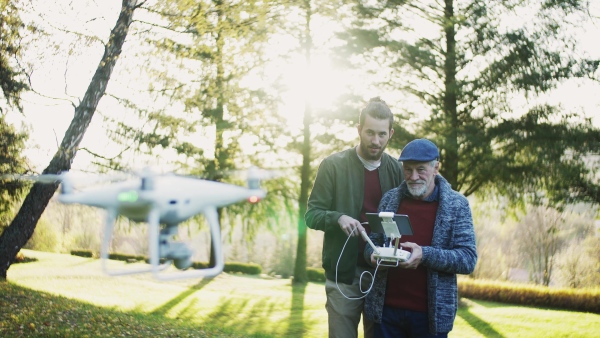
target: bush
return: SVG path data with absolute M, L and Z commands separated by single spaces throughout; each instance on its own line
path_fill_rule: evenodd
M 325 282 L 326 280 L 324 269 L 320 268 L 310 268 L 310 267 L 306 269 L 308 281 L 315 282 Z
M 251 275 L 258 275 L 262 272 L 262 268 L 258 264 L 250 263 L 225 263 L 224 269 L 223 271 L 231 273 L 239 273 Z M 125 254 L 116 253 L 112 253 L 108 255 L 109 259 L 129 262 L 138 261 L 143 261 L 149 264 L 149 258 L 144 256 L 140 256 Z M 195 269 L 204 269 L 208 268 L 208 263 L 204 262 L 193 262 L 190 268 Z M 163 257 L 159 260 L 161 264 L 166 261 Z
M 93 253 L 91 251 L 87 250 L 72 250 L 71 249 L 70 254 L 76 256 L 92 258 L 93 257 Z
M 26 257 L 22 252 L 18 252 L 15 258 L 14 263 L 21 263 L 34 262 L 38 260 L 37 258 Z
M 252 263 L 225 263 L 223 271 L 230 273 L 239 273 L 251 275 L 258 275 L 262 273 L 262 269 L 260 265 Z M 191 268 L 196 269 L 204 269 L 208 268 L 208 263 L 204 262 L 193 262 Z
M 225 263 L 224 271 L 226 272 L 233 273 L 239 273 L 251 275 L 258 275 L 262 272 L 262 268 L 257 264 L 251 263 Z
M 37 225 L 32 236 L 24 246 L 23 248 L 37 251 L 52 252 L 56 252 L 58 241 L 58 237 L 56 232 L 53 228 L 52 224 L 42 218 L 39 220 Z
M 462 297 L 504 303 L 528 306 L 553 308 L 596 313 L 600 313 L 600 289 L 587 289 L 551 288 L 543 286 L 530 285 L 501 282 L 461 279 L 458 284 L 459 294 Z
M 128 262 L 146 261 L 146 257 L 144 256 L 115 253 L 108 254 L 108 258 L 112 260 L 116 260 Z

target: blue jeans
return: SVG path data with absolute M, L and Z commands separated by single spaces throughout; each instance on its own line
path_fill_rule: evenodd
M 437 335 L 429 333 L 429 323 L 428 314 L 424 312 L 413 311 L 384 306 L 382 316 L 381 324 L 375 324 L 374 337 L 377 338 L 415 338 L 419 337 L 428 338 L 447 338 L 448 333 L 438 333 Z

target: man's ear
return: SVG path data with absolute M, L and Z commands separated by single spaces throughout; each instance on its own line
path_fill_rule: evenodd
M 389 137 L 391 138 L 392 137 L 394 133 L 394 129 L 392 128 L 391 127 L 389 134 L 391 135 Z

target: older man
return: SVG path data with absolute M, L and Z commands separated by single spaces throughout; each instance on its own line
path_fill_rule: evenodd
M 438 147 L 427 139 L 416 139 L 407 144 L 398 160 L 402 162 L 405 180 L 400 186 L 387 192 L 380 202 L 379 211 L 393 212 L 408 215 L 415 233 L 411 236 L 403 236 L 401 246 L 412 252 L 409 260 L 399 263 L 398 267 L 380 270 L 376 277 L 373 289 L 368 295 L 365 305 L 365 316 L 377 323 L 375 329 L 375 337 L 446 337 L 452 329 L 457 310 L 458 299 L 457 286 L 457 274 L 469 274 L 474 270 L 477 259 L 475 237 L 470 206 L 466 198 L 461 194 L 453 190 L 448 182 L 438 173 L 440 165 Z M 380 247 L 387 240 L 383 234 L 370 234 L 371 240 Z M 376 265 L 372 247 L 366 246 L 365 257 L 372 265 Z

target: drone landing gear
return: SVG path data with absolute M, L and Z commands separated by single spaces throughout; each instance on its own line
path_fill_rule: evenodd
M 106 219 L 103 240 L 101 247 L 101 258 L 103 271 L 107 274 L 111 276 L 121 276 L 135 274 L 152 272 L 156 268 L 152 267 L 137 269 L 130 269 L 112 270 L 108 268 L 108 257 L 109 245 L 112 238 L 113 231 L 115 222 L 118 214 L 115 210 L 107 209 Z M 158 267 L 159 271 L 166 269 L 170 265 L 170 261 L 169 263 L 163 264 Z
M 152 272 L 155 278 L 165 281 L 187 278 L 210 277 L 214 277 L 223 271 L 224 265 L 224 258 L 222 250 L 219 222 L 217 211 L 215 207 L 209 207 L 203 211 L 210 227 L 214 253 L 215 255 L 215 266 L 210 268 L 200 269 L 190 269 L 175 273 L 161 273 L 159 262 L 159 244 L 160 234 L 158 212 L 157 210 L 155 214 L 151 213 L 155 218 L 149 219 L 150 245 L 150 262 L 153 268 Z M 181 252 L 176 249 L 178 262 L 175 259 L 175 265 L 181 264 L 183 266 L 188 263 L 187 253 L 179 256 Z M 178 248 L 180 246 L 176 246 L 172 249 Z M 175 251 L 169 253 L 172 255 Z
M 117 214 L 116 210 L 107 210 L 104 239 L 101 248 L 102 267 L 105 273 L 112 276 L 118 276 L 151 272 L 155 278 L 164 281 L 188 278 L 213 277 L 221 273 L 224 267 L 224 260 L 221 243 L 221 239 L 218 215 L 215 208 L 208 208 L 203 212 L 210 226 L 211 236 L 215 258 L 215 266 L 211 268 L 199 269 L 194 269 L 178 272 L 168 273 L 162 272 L 172 264 L 178 269 L 183 270 L 192 266 L 191 257 L 193 253 L 184 242 L 171 241 L 172 236 L 177 233 L 177 225 L 167 225 L 164 229 L 160 230 L 160 212 L 156 207 L 149 211 L 147 220 L 148 224 L 149 256 L 150 267 L 139 269 L 109 270 L 108 265 L 108 250 Z M 161 258 L 166 259 L 164 264 L 160 263 Z

